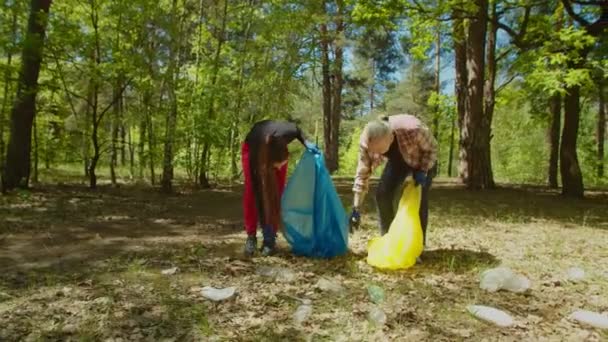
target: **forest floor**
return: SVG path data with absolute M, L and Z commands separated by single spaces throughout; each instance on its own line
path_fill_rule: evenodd
M 423 256 L 423 262 L 403 272 L 382 273 L 365 264 L 366 242 L 377 233 L 370 197 L 363 229 L 352 236 L 348 255 L 327 261 L 291 256 L 287 243 L 281 238 L 279 254 L 272 257 L 242 257 L 241 187 L 206 190 L 181 189 L 178 195 L 166 196 L 147 186 L 101 187 L 94 192 L 79 186 L 46 186 L 0 198 L 0 341 L 164 341 L 298 341 L 444 340 L 531 341 L 554 340 L 591 341 L 608 340 L 608 333 L 571 322 L 567 316 L 576 309 L 608 312 L 608 193 L 591 193 L 586 200 L 567 200 L 543 188 L 507 187 L 485 192 L 468 192 L 449 182 L 438 182 L 432 191 L 428 249 Z M 531 278 L 532 288 L 523 294 L 505 292 L 489 293 L 479 289 L 480 271 L 502 264 Z M 490 305 L 509 312 L 517 322 L 512 328 L 499 328 L 473 318 L 465 309 L 470 304 Z M 367 318 L 371 303 L 367 288 L 373 284 L 383 288 L 387 298 L 379 305 L 388 317 L 385 326 L 377 326 Z M 220 287 L 237 286 L 238 296 L 225 302 L 215 304 L 203 298 L 200 289 L 206 285 Z M 312 314 L 303 324 L 296 324 L 292 318 L 299 304 L 295 297 L 312 300 Z M 283 267 L 293 276 L 276 280 L 259 274 L 263 266 Z M 563 281 L 567 269 L 575 266 L 586 270 L 585 280 L 578 283 Z M 343 287 L 337 292 L 323 292 L 315 286 L 322 277 Z M 350 200 L 349 183 L 336 181 L 345 202 Z M 160 271 L 176 266 L 179 270 L 171 276 Z

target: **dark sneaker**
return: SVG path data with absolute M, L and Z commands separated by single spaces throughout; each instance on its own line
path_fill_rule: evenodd
M 276 247 L 276 234 L 273 228 L 269 226 L 265 226 L 264 228 L 263 226 L 263 234 L 264 238 L 263 245 L 261 251 L 263 256 L 268 256 L 274 254 Z
M 254 236 L 248 236 L 246 242 L 244 251 L 246 256 L 253 256 L 257 248 L 257 238 Z
M 261 250 L 261 254 L 264 256 L 269 256 L 273 255 L 276 251 L 276 244 L 273 242 L 265 242 Z

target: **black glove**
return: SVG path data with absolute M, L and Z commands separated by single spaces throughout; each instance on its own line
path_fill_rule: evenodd
M 425 172 L 421 171 L 416 171 L 413 176 L 415 183 L 416 186 L 420 185 L 424 187 L 426 185 L 427 181 L 427 177 Z
M 359 228 L 360 224 L 361 217 L 359 212 L 358 209 L 359 208 L 354 207 L 351 214 L 350 219 L 350 232 L 352 233 L 354 230 Z

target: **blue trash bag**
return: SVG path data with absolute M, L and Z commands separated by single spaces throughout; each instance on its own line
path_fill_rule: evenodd
M 348 221 L 346 212 L 337 193 L 330 175 L 325 165 L 323 156 L 316 146 L 308 143 L 307 148 L 290 178 L 283 195 L 281 204 L 282 208 L 283 233 L 285 238 L 291 246 L 293 253 L 300 256 L 329 258 L 341 255 L 348 251 Z

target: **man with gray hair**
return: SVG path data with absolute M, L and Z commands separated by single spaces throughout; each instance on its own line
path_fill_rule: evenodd
M 386 234 L 395 215 L 395 196 L 408 176 L 412 176 L 416 184 L 422 186 L 422 195 L 420 209 L 420 219 L 426 246 L 426 230 L 428 223 L 428 191 L 436 169 L 437 149 L 437 143 L 428 128 L 417 117 L 405 114 L 400 114 L 373 120 L 366 125 L 361 135 L 358 162 L 353 189 L 354 193 L 354 199 L 353 208 L 350 220 L 351 224 L 351 229 L 358 228 L 360 221 L 360 207 L 368 188 L 369 179 L 374 169 L 387 159 L 387 162 L 376 190 L 376 199 L 380 223 L 380 231 L 382 235 Z

